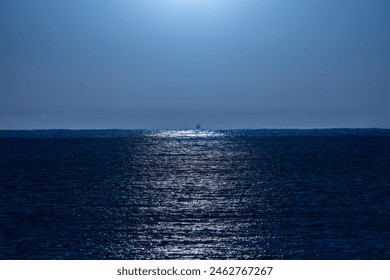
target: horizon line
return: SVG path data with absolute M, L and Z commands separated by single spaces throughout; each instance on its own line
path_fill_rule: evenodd
M 210 131 L 215 130 L 331 130 L 329 129 L 336 130 L 390 130 L 390 128 L 384 127 L 318 127 L 300 128 L 296 127 L 286 128 L 288 127 L 282 128 L 269 128 L 263 127 L 265 128 L 202 128 L 198 130 L 206 130 Z M 36 131 L 59 130 L 71 130 L 75 131 L 88 130 L 197 130 L 197 128 L 30 128 L 32 129 L 26 128 L 22 128 L 20 129 L 0 129 L 0 131 Z

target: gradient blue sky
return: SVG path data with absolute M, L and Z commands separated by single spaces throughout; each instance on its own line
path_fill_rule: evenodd
M 1 0 L 0 5 L 0 129 L 69 128 L 193 128 L 198 121 L 206 128 L 285 128 L 338 127 L 390 127 L 390 1 L 384 0 L 131 0 Z

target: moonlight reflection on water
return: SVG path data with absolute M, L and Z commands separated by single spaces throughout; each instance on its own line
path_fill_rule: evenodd
M 142 231 L 151 233 L 157 241 L 155 246 L 149 250 L 151 258 L 205 258 L 203 256 L 236 257 L 239 251 L 245 250 L 242 246 L 252 239 L 243 237 L 250 226 L 250 221 L 236 219 L 250 201 L 250 197 L 243 194 L 235 195 L 236 191 L 240 189 L 239 182 L 230 179 L 235 159 L 245 157 L 242 151 L 233 151 L 227 142 L 216 138 L 223 137 L 223 133 L 213 131 L 195 130 L 176 130 L 174 131 L 161 131 L 152 135 L 157 138 L 145 151 L 149 158 L 143 158 L 144 164 L 150 167 L 150 176 L 145 188 L 148 189 L 150 205 L 143 209 L 146 216 L 151 216 L 155 223 L 144 225 Z

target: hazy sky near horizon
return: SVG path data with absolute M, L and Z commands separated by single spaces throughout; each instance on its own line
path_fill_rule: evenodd
M 1 0 L 0 5 L 0 129 L 69 128 L 193 128 L 199 122 L 206 128 L 295 128 L 326 127 L 390 127 L 390 1 L 385 0 L 67 0 Z

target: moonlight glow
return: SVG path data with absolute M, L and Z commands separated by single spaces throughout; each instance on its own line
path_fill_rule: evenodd
M 200 20 L 210 16 L 217 17 L 221 15 L 226 14 L 232 7 L 235 0 L 156 0 L 152 1 L 148 0 L 150 1 L 146 1 L 149 7 L 158 9 L 161 13 L 169 13 L 173 15 L 189 17 L 195 17 Z

